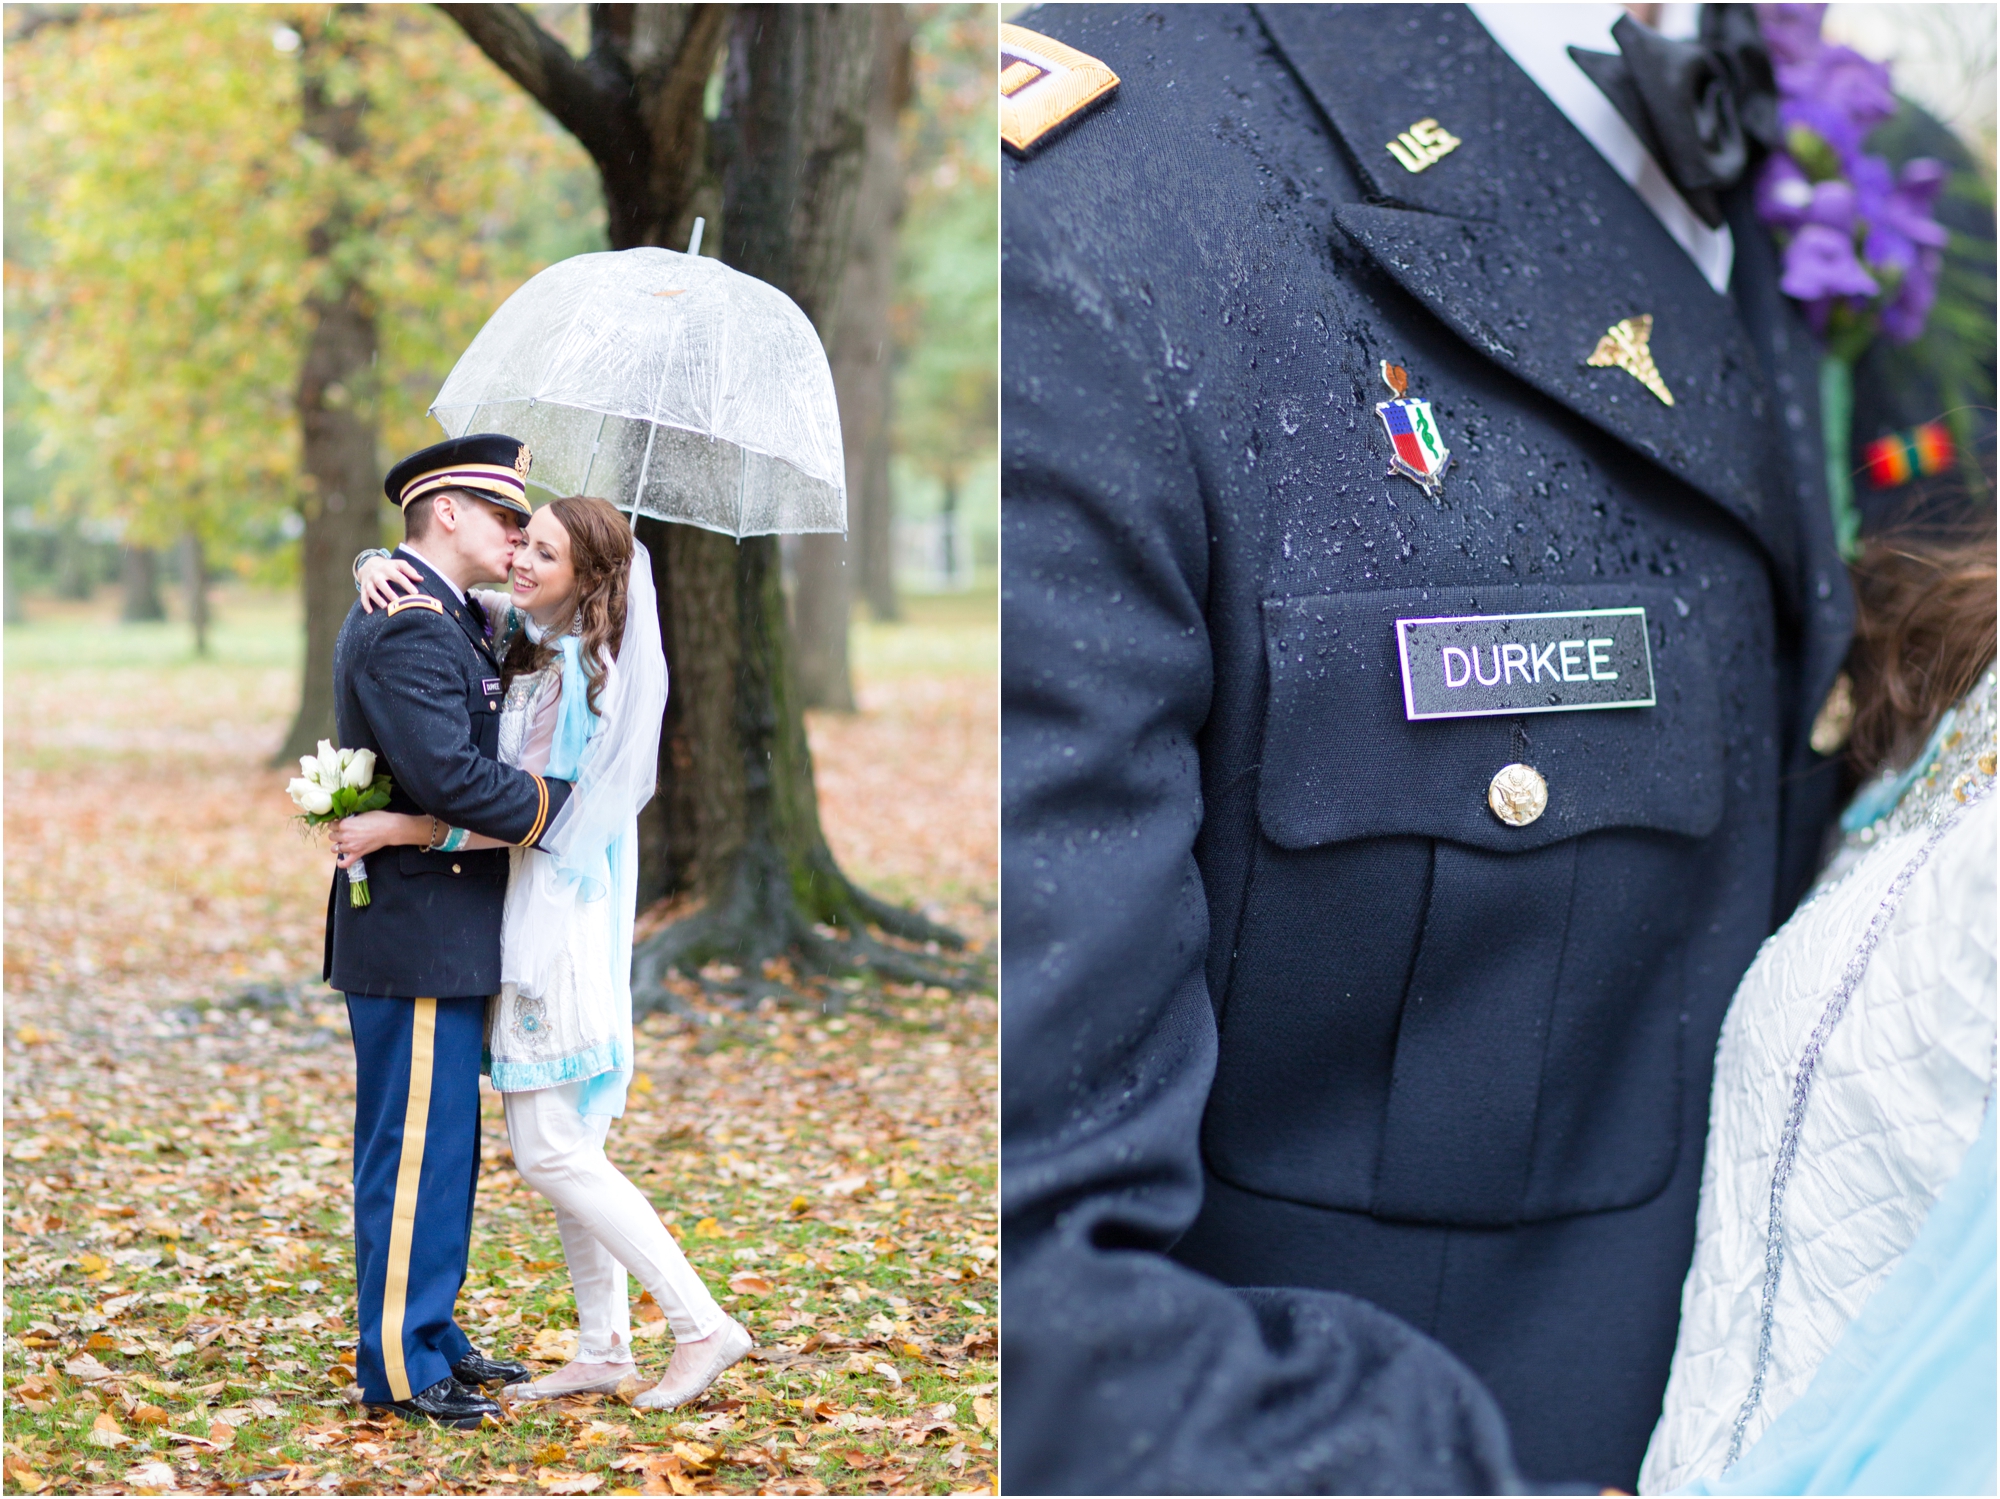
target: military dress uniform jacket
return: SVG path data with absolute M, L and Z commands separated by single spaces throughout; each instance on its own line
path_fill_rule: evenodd
M 1008 1492 L 1489 1491 L 1515 1482 L 1507 1444 L 1530 1480 L 1632 1486 L 1663 1392 L 1693 1233 L 1713 1046 L 1736 980 L 1810 878 L 1838 775 L 1806 742 L 1852 625 L 1820 473 L 1814 345 L 1777 288 L 1777 257 L 1739 189 L 1729 204 L 1737 269 L 1718 295 L 1627 185 L 1462 7 L 1054 6 L 1019 18 L 1116 72 L 1118 92 L 1003 172 L 1003 1205 Z M 1396 662 L 1396 619 L 1643 607 L 1655 684 L 1653 707 L 1408 721 Z M 1382 361 L 1404 368 L 1453 457 L 1435 495 L 1390 469 Z M 1610 326 L 1646 314 L 1669 407 L 1628 370 L 1586 363 Z M 1546 778 L 1547 811 L 1519 827 L 1488 810 L 1489 779 L 1515 761 Z M 1413 173 L 1384 144 L 1429 119 L 1461 144 Z
M 397 555 L 424 573 L 419 593 L 382 611 L 353 606 L 337 638 L 334 663 L 336 717 L 341 746 L 375 750 L 378 770 L 393 777 L 390 811 L 421 813 L 514 844 L 532 845 L 545 832 L 571 793 L 570 783 L 531 774 L 497 760 L 501 670 L 486 641 L 478 606 L 458 601 L 448 584 L 420 559 L 404 552 Z M 500 987 L 501 924 L 510 859 L 506 848 L 442 853 L 398 845 L 367 856 L 371 904 L 353 908 L 344 871 L 336 871 L 328 907 L 324 978 L 334 988 L 353 996 L 469 996 L 496 993 Z

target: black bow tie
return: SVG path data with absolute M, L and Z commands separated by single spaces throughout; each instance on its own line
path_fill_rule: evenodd
M 1695 211 L 1712 229 L 1723 223 L 1720 194 L 1740 182 L 1753 163 L 1753 147 L 1770 150 L 1779 144 L 1776 92 L 1771 63 L 1750 4 L 1704 4 L 1699 41 L 1667 39 L 1626 15 L 1612 28 L 1619 54 L 1598 53 L 1570 47 L 1569 54 L 1619 111 Z

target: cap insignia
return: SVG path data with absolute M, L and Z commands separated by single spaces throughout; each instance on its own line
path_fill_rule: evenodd
M 521 443 L 514 464 L 515 472 L 525 479 L 530 471 L 532 464 L 532 456 L 530 448 L 526 443 Z
M 1002 24 L 1000 54 L 1000 108 L 1002 141 L 1019 156 L 1026 156 L 1039 141 L 1115 91 L 1121 81 L 1105 64 L 1058 41 L 1014 24 Z

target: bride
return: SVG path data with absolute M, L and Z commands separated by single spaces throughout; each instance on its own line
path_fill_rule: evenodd
M 492 1086 L 503 1095 L 512 1155 L 520 1175 L 553 1203 L 578 1310 L 579 1345 L 575 1359 L 555 1373 L 510 1387 L 516 1401 L 611 1391 L 636 1371 L 630 1344 L 628 1269 L 665 1309 L 677 1343 L 662 1379 L 632 1401 L 638 1408 L 667 1409 L 691 1401 L 753 1346 L 750 1334 L 717 1304 L 641 1192 L 608 1161 L 603 1147 L 610 1121 L 622 1113 L 633 1059 L 629 978 L 637 867 L 636 814 L 653 793 L 667 683 L 649 557 L 618 510 L 601 498 L 557 498 L 534 514 L 516 551 L 509 594 L 474 591 L 503 670 L 499 758 L 524 769 L 575 780 L 576 790 L 538 849 L 512 849 L 502 937 L 502 990 L 489 1005 L 487 1042 Z M 502 846 L 494 840 L 417 815 L 371 812 L 338 823 L 332 842 L 342 867 L 387 845 L 410 844 L 446 850 Z M 388 605 L 416 570 L 380 551 L 356 559 L 364 607 Z
M 1962 546 L 1874 543 L 1855 568 L 1859 620 L 1853 654 L 1851 764 L 1874 775 L 1841 818 L 1842 843 L 1808 900 L 1760 952 L 1737 992 L 1719 1038 L 1693 1260 L 1663 1410 L 1640 1475 L 1641 1493 L 1993 1493 L 1995 1465 L 1995 672 L 1995 570 L 1991 540 Z

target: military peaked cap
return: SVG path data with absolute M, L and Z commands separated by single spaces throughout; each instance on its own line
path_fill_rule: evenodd
M 388 473 L 384 486 L 388 501 L 404 508 L 412 501 L 439 490 L 451 488 L 472 491 L 525 518 L 532 513 L 524 486 L 533 459 L 527 443 L 501 433 L 468 434 L 427 447 L 401 460 Z

